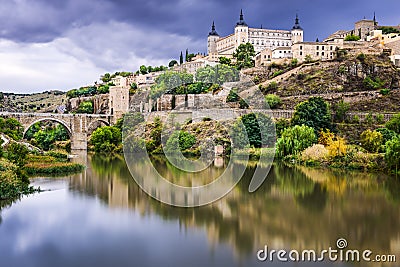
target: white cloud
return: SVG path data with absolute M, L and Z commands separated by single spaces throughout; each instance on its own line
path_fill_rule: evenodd
M 106 72 L 114 72 L 120 70 L 132 71 L 137 70 L 140 65 L 166 65 L 173 56 L 178 57 L 180 51 L 188 48 L 192 51 L 197 51 L 205 45 L 205 40 L 198 40 L 194 41 L 188 37 L 152 30 L 136 28 L 131 25 L 111 21 L 106 23 L 97 23 L 79 28 L 74 28 L 68 31 L 61 37 L 47 43 L 35 44 L 18 43 L 7 40 L 0 40 L 0 91 L 20 93 L 38 92 L 53 89 L 66 90 L 93 83 L 102 74 Z

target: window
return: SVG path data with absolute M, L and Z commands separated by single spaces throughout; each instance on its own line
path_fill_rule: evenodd
M 316 55 L 319 56 L 319 52 L 317 52 Z
M 304 55 L 303 54 L 302 50 L 301 52 L 300 50 L 300 56 Z
M 333 50 L 333 46 L 330 46 L 330 50 Z
M 321 55 L 324 56 L 324 52 L 322 52 Z
M 316 50 L 319 50 L 319 46 L 316 46 Z
M 322 46 L 322 50 L 324 50 L 324 46 Z
M 302 50 L 302 46 L 300 46 L 300 50 Z

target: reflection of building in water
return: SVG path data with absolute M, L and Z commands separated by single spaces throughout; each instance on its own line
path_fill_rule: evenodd
M 377 183 L 377 175 L 346 173 L 346 190 L 342 189 L 343 175 L 327 171 L 317 171 L 303 172 L 303 170 L 275 165 L 263 186 L 255 193 L 247 193 L 248 185 L 254 169 L 247 169 L 243 179 L 234 190 L 223 199 L 205 207 L 193 209 L 180 209 L 169 207 L 151 199 L 141 191 L 131 177 L 122 159 L 111 160 L 91 158 L 85 175 L 75 175 L 71 180 L 71 188 L 75 188 L 86 194 L 95 195 L 113 208 L 127 208 L 137 211 L 141 214 L 158 214 L 164 220 L 178 220 L 180 225 L 186 228 L 201 228 L 205 230 L 210 243 L 215 244 L 227 243 L 233 248 L 238 257 L 247 257 L 267 245 L 273 249 L 285 248 L 296 249 L 326 249 L 330 246 L 334 247 L 336 240 L 340 237 L 346 238 L 353 249 L 369 249 L 379 254 L 397 253 L 400 248 L 400 228 L 398 227 L 400 216 L 398 197 L 391 202 L 388 200 L 393 186 L 388 189 Z M 388 262 L 385 266 L 398 266 Z M 146 167 L 141 170 L 146 174 Z

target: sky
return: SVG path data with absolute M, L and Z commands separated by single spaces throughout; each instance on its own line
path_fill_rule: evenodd
M 219 34 L 223 36 L 233 33 L 233 28 L 239 17 L 240 9 L 243 9 L 245 22 L 251 27 L 260 27 L 274 29 L 291 29 L 297 12 L 305 37 L 305 41 L 315 41 L 317 37 L 322 40 L 330 34 L 340 29 L 352 29 L 355 21 L 365 17 L 371 19 L 375 10 L 379 25 L 400 25 L 400 0 L 373 1 L 369 0 L 296 0 L 220 0 L 87 0 L 0 0 L 0 92 L 27 93 L 40 92 L 48 90 L 67 90 L 94 83 L 103 73 L 119 71 L 136 71 L 140 65 L 167 65 L 170 60 L 179 58 L 180 51 L 200 52 L 205 54 L 208 34 L 214 19 Z

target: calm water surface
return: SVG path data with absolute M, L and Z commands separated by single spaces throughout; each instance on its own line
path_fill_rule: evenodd
M 368 264 L 296 263 L 258 262 L 255 253 L 266 245 L 272 249 L 311 249 L 320 250 L 335 247 L 337 238 L 346 238 L 351 249 L 369 249 L 378 254 L 395 254 L 400 261 L 400 185 L 395 180 L 379 175 L 356 173 L 341 173 L 303 168 L 292 168 L 278 164 L 273 166 L 267 180 L 259 190 L 251 194 L 246 191 L 254 169 L 249 167 L 240 183 L 226 197 L 211 205 L 202 208 L 190 209 L 169 207 L 151 199 L 139 189 L 129 173 L 123 158 L 113 158 L 88 155 L 87 160 L 88 169 L 83 173 L 60 178 L 35 178 L 33 184 L 49 191 L 27 197 L 0 211 L 0 266 L 41 266 L 75 266 L 116 266 L 156 266 L 167 267 L 200 266 L 396 266 L 400 264 Z M 155 158 L 153 162 L 159 171 L 173 180 L 184 183 L 186 178 L 161 158 Z M 220 161 L 207 170 L 207 177 L 193 177 L 206 180 L 221 173 L 228 162 Z M 146 166 L 137 170 L 146 176 Z

